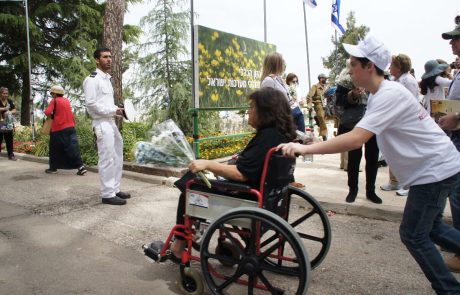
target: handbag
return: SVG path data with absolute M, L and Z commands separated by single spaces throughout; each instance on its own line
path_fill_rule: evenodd
M 52 118 L 47 118 L 43 124 L 41 131 L 42 134 L 46 135 L 50 133 L 51 132 L 51 128 L 53 120 Z
M 14 119 L 13 115 L 9 112 L 6 112 L 4 116 L 3 120 L 1 120 L 1 114 L 0 117 L 0 133 L 10 133 L 14 131 Z
M 366 109 L 366 105 L 362 104 L 358 104 L 357 106 L 345 108 L 343 113 L 340 119 L 340 124 L 344 125 L 345 127 L 352 128 L 362 119 L 365 113 Z
M 54 115 L 56 110 L 56 98 L 54 98 L 54 107 L 53 111 L 50 115 L 45 121 L 43 124 L 41 131 L 42 134 L 46 135 L 50 134 L 52 125 L 54 119 Z

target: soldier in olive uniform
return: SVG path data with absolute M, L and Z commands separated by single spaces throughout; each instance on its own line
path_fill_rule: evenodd
M 307 106 L 310 111 L 312 107 L 312 103 L 315 111 L 316 115 L 315 119 L 320 129 L 320 135 L 325 141 L 327 138 L 327 128 L 325 120 L 325 115 L 323 103 L 323 97 L 326 86 L 327 76 L 324 74 L 320 74 L 318 77 L 319 82 L 312 87 L 309 92 L 307 96 Z

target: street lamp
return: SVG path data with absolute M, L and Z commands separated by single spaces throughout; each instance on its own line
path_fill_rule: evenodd
M 28 4 L 27 0 L 0 0 L 0 2 L 24 2 L 25 7 L 26 27 L 27 45 L 28 65 L 29 87 L 29 99 L 32 103 L 31 109 L 32 121 L 32 139 L 34 143 L 35 141 L 35 125 L 34 110 L 33 101 L 31 98 L 32 91 L 31 82 L 32 84 L 31 77 L 31 62 L 30 47 L 29 26 L 28 8 Z

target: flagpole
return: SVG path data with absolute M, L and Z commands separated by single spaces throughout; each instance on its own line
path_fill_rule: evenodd
M 311 78 L 310 67 L 309 54 L 308 35 L 307 25 L 306 12 L 306 4 L 304 0 L 303 2 L 303 9 L 304 19 L 305 35 L 306 45 L 307 63 L 308 77 L 308 81 L 309 89 L 311 89 Z
M 337 34 L 337 30 L 334 29 L 335 35 L 335 65 L 336 69 L 338 65 L 338 47 Z
M 267 28 L 266 13 L 266 0 L 264 0 L 263 3 L 264 3 L 263 8 L 264 6 L 264 42 L 267 42 Z

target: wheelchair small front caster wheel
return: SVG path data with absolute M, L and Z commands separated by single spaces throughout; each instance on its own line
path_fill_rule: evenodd
M 221 256 L 225 257 L 232 258 L 233 261 L 228 261 L 223 259 L 219 259 L 219 262 L 224 266 L 231 267 L 235 265 L 236 264 L 235 260 L 240 260 L 241 258 L 242 253 L 242 249 L 240 249 L 229 241 L 227 240 L 225 241 L 219 242 L 217 246 L 216 245 L 215 253 L 217 256 Z
M 184 275 L 183 276 L 179 275 L 178 282 L 179 280 L 179 288 L 182 294 L 187 295 L 202 295 L 204 291 L 204 286 L 202 278 L 200 273 L 196 270 L 189 268 L 191 267 L 186 267 L 184 270 Z

